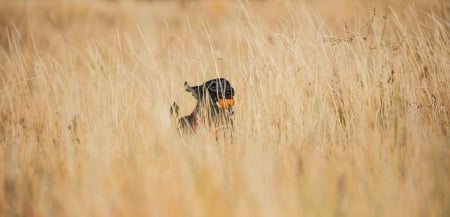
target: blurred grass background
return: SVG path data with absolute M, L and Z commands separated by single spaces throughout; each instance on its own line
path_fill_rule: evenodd
M 197 1 L 3 1 L 0 5 L 0 156 L 0 216 L 450 216 L 450 94 L 450 61 L 449 36 L 450 4 L 445 0 L 389 1 L 328 0 L 324 1 L 227 1 L 223 0 Z M 233 143 L 212 138 L 207 129 L 189 138 L 181 138 L 170 125 L 169 106 L 175 100 L 180 105 L 182 114 L 190 112 L 196 102 L 182 87 L 184 80 L 197 85 L 218 75 L 229 79 L 236 88 L 236 135 Z

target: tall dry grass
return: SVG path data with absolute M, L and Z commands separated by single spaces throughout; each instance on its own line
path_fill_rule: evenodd
M 450 87 L 449 4 L 444 1 L 347 1 L 224 1 L 162 2 L 6 1 L 0 1 L 0 160 L 0 216 L 351 216 L 450 216 Z M 174 100 L 180 104 L 182 113 L 188 113 L 195 103 L 193 98 L 183 90 L 182 82 L 199 83 L 217 76 L 228 78 L 236 88 L 235 142 L 216 141 L 205 131 L 188 138 L 180 138 L 170 125 L 169 106 Z

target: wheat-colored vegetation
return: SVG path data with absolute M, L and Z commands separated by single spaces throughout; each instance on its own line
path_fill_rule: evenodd
M 166 1 L 5 1 L 0 2 L 0 182 L 0 216 L 293 216 L 450 216 L 450 4 L 445 1 L 384 1 L 331 0 L 325 1 Z M 235 136 L 233 141 L 215 140 L 206 129 L 191 137 L 181 138 L 171 126 L 168 106 L 177 100 L 183 114 L 190 112 L 196 102 L 184 89 L 183 82 L 198 84 L 220 75 L 231 81 L 236 90 Z

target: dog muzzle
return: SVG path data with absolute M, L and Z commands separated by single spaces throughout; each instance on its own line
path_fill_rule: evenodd
M 217 103 L 218 107 L 222 109 L 227 109 L 231 108 L 234 104 L 234 99 L 230 98 L 227 98 L 223 99 L 219 99 Z

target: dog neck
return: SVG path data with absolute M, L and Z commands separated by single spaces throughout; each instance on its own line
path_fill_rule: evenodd
M 191 114 L 192 122 L 191 124 L 193 129 L 195 130 L 200 124 L 203 125 L 211 126 L 212 124 L 217 123 L 217 120 L 220 116 L 220 112 L 218 108 L 217 108 L 213 105 L 206 106 L 200 103 L 198 103 Z

